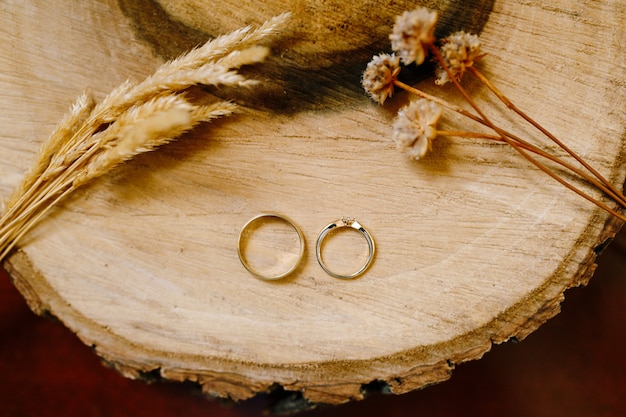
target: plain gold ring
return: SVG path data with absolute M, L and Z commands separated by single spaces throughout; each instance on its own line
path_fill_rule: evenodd
M 342 217 L 342 218 L 331 223 L 324 228 L 320 233 L 317 240 L 316 249 L 316 256 L 319 264 L 325 272 L 333 277 L 343 279 L 349 279 L 354 278 L 364 273 L 371 264 L 374 258 L 375 250 L 375 244 L 373 239 L 369 232 L 358 222 L 354 218 L 348 217 Z M 369 254 L 366 263 L 358 270 L 351 274 L 341 274 L 331 271 L 324 262 L 321 253 L 322 244 L 326 236 L 334 229 L 343 227 L 348 227 L 356 230 L 363 235 L 368 245 Z
M 277 280 L 285 277 L 294 272 L 302 260 L 304 255 L 305 247 L 305 240 L 302 232 L 298 226 L 293 221 L 287 217 L 276 213 L 262 213 L 250 219 L 243 227 L 240 232 L 237 245 L 237 250 L 239 258 L 243 266 L 255 277 L 264 280 Z M 242 245 L 245 231 L 256 222 L 265 218 L 275 218 L 283 221 L 289 224 L 297 233 L 299 241 L 299 254 L 295 263 L 285 272 L 275 275 L 270 276 L 264 275 L 253 269 L 246 260 L 246 258 L 243 254 Z

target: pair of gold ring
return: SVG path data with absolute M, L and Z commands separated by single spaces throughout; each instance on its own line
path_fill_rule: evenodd
M 274 213 L 263 213 L 254 217 L 247 222 L 242 229 L 239 235 L 237 249 L 239 258 L 243 266 L 253 275 L 258 278 L 265 280 L 277 280 L 286 277 L 295 271 L 303 259 L 305 251 L 305 239 L 301 230 L 292 220 L 285 216 Z M 325 272 L 333 277 L 343 279 L 349 279 L 357 277 L 364 273 L 372 263 L 375 251 L 375 246 L 374 241 L 371 235 L 356 219 L 349 217 L 343 217 L 324 227 L 319 233 L 316 244 L 316 255 L 318 263 Z M 265 274 L 253 268 L 248 261 L 244 253 L 245 237 L 247 233 L 256 223 L 268 219 L 277 219 L 286 223 L 294 229 L 297 235 L 299 248 L 296 261 L 285 271 L 281 271 L 275 274 Z M 368 247 L 368 257 L 365 263 L 355 272 L 346 274 L 333 272 L 325 263 L 322 256 L 322 245 L 331 232 L 339 228 L 351 228 L 359 232 L 366 240 Z

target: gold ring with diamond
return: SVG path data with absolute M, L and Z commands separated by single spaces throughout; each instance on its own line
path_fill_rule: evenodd
M 364 273 L 372 263 L 375 251 L 375 246 L 373 238 L 367 230 L 358 222 L 354 218 L 348 217 L 342 217 L 342 218 L 331 223 L 324 228 L 320 233 L 317 240 L 316 249 L 316 256 L 319 264 L 325 272 L 333 277 L 343 279 L 349 279 L 354 278 Z M 324 262 L 321 252 L 323 242 L 330 232 L 338 228 L 343 228 L 345 227 L 354 229 L 357 231 L 364 237 L 367 242 L 369 251 L 368 259 L 362 267 L 354 273 L 348 274 L 341 274 L 331 271 Z

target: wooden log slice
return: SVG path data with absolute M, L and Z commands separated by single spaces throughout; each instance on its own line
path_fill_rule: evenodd
M 251 1 L 60 1 L 52 2 L 3 2 L 0 6 L 2 42 L 0 46 L 0 197 L 6 198 L 21 179 L 40 144 L 74 98 L 87 86 L 100 98 L 127 78 L 142 79 L 164 61 L 211 37 L 289 10 L 294 14 L 268 63 L 247 71 L 263 81 L 262 87 L 241 93 L 225 90 L 211 92 L 244 105 L 243 113 L 202 127 L 155 153 L 144 155 L 75 193 L 42 221 L 4 264 L 34 312 L 56 316 L 103 359 L 128 377 L 158 376 L 166 379 L 197 381 L 207 394 L 241 400 L 278 387 L 299 392 L 308 403 L 338 403 L 362 398 L 370 387 L 399 394 L 448 379 L 455 364 L 480 358 L 494 343 L 523 338 L 557 313 L 566 289 L 588 282 L 598 250 L 617 232 L 617 221 L 538 171 L 506 145 L 452 138 L 437 138 L 432 155 L 416 163 L 397 150 L 390 136 L 394 112 L 409 99 L 400 93 L 384 108 L 369 100 L 360 87 L 360 75 L 373 54 L 388 51 L 388 35 L 395 15 L 415 6 L 412 1 L 362 1 L 359 6 L 341 1 L 270 1 L 263 6 Z M 474 0 L 467 2 L 430 1 L 423 4 L 441 11 L 440 36 L 458 28 L 480 33 L 487 56 L 479 66 L 505 93 L 617 184 L 624 184 L 626 160 L 623 41 L 626 37 L 625 11 L 620 0 L 532 2 Z M 283 213 L 302 229 L 306 245 L 303 262 L 289 278 L 271 283 L 254 278 L 241 264 L 237 254 L 238 233 L 249 218 L 263 212 Z M 340 280 L 327 275 L 316 262 L 315 241 L 322 227 L 344 215 L 354 216 L 372 235 L 378 248 L 372 267 L 356 280 Z M 358 232 L 331 235 L 324 253 L 332 267 L 350 271 L 367 257 L 367 246 Z M 467 88 L 497 122 L 531 139 L 540 136 L 502 108 L 481 84 L 467 77 Z M 258 252 L 278 261 L 298 243 L 278 226 Z M 427 72 L 410 71 L 411 81 L 431 93 L 462 103 L 452 86 L 436 87 Z M 446 113 L 443 126 L 463 126 L 461 119 Z

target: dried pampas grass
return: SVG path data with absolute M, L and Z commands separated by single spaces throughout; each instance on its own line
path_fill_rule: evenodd
M 55 204 L 82 185 L 108 172 L 116 166 L 143 152 L 150 151 L 177 138 L 201 123 L 232 114 L 238 106 L 228 101 L 219 101 L 209 104 L 194 103 L 185 92 L 190 88 L 199 85 L 242 87 L 253 87 L 259 81 L 246 78 L 236 71 L 243 66 L 262 62 L 269 53 L 269 48 L 256 44 L 276 33 L 287 21 L 289 14 L 285 13 L 267 21 L 258 28 L 246 27 L 219 37 L 163 65 L 138 85 L 127 80 L 97 104 L 88 91 L 80 96 L 46 141 L 42 145 L 35 162 L 25 175 L 23 180 L 6 202 L 0 222 L 0 261 L 5 258 L 15 245 Z

